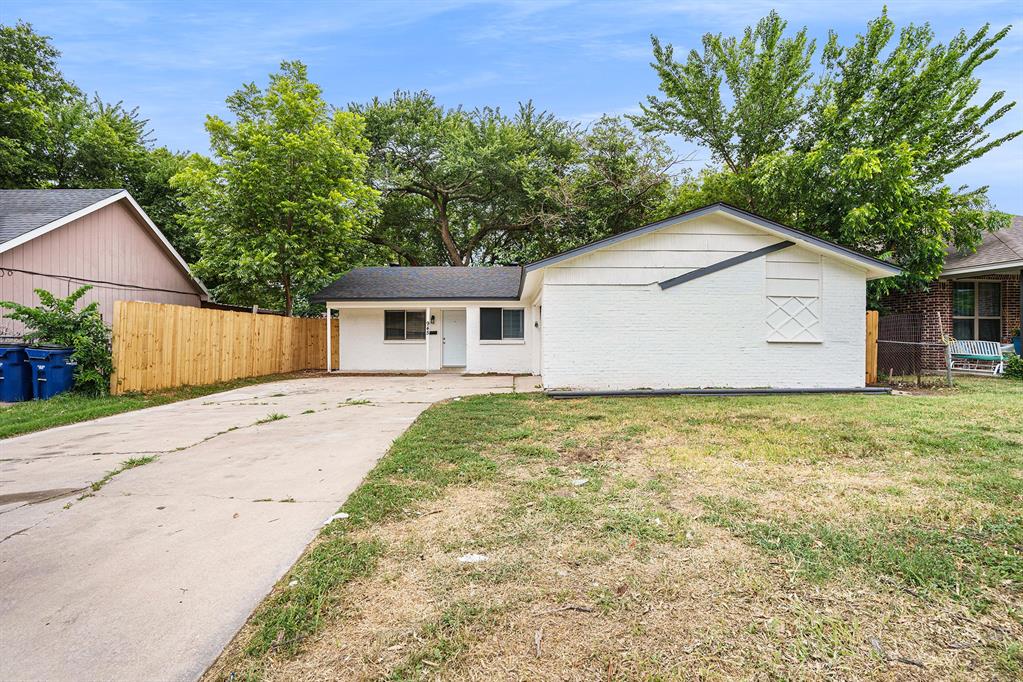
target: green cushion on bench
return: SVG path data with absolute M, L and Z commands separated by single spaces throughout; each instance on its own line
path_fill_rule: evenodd
M 961 359 L 967 359 L 982 360 L 996 362 L 1001 362 L 1003 358 L 1001 355 L 996 356 L 988 355 L 963 354 L 953 353 L 951 357 Z

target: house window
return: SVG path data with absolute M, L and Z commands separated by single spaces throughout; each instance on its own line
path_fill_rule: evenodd
M 952 296 L 953 335 L 957 340 L 976 340 L 1001 341 L 1001 282 L 954 282 Z
M 480 340 L 519 340 L 524 339 L 524 309 L 480 308 Z
M 425 311 L 386 310 L 385 315 L 385 328 L 384 341 L 424 340 L 426 333 Z

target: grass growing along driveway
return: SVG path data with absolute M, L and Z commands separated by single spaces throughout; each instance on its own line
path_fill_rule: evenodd
M 0 439 L 140 409 L 191 399 L 246 386 L 302 376 L 302 372 L 254 377 L 202 386 L 187 386 L 145 394 L 137 393 L 92 397 L 72 392 L 59 395 L 47 400 L 24 401 L 0 407 Z
M 350 517 L 332 522 L 253 616 L 207 677 L 211 679 L 481 679 L 741 677 L 924 679 L 1017 679 L 1023 670 L 1023 386 L 1015 382 L 963 378 L 958 388 L 929 395 L 549 400 L 532 394 L 472 397 L 432 407 L 406 432 L 342 508 Z M 458 560 L 474 553 L 488 558 L 475 564 Z

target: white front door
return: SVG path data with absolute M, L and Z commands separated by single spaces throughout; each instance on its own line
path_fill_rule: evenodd
M 443 310 L 442 315 L 443 366 L 451 366 L 464 367 L 466 363 L 466 310 Z

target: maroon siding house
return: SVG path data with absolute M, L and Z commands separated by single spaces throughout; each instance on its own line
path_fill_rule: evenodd
M 115 300 L 135 300 L 198 306 L 209 299 L 209 294 L 201 282 L 192 275 L 186 263 L 128 192 L 121 189 L 48 189 L 44 190 L 0 190 L 0 299 L 34 306 L 40 303 L 34 289 L 44 289 L 63 297 L 86 283 L 93 287 L 84 297 L 83 304 L 97 301 L 105 323 L 111 325 Z M 0 337 L 20 337 L 24 331 L 23 325 L 5 316 L 8 310 L 0 308 Z
M 888 314 L 915 314 L 920 317 L 921 341 L 936 344 L 924 352 L 924 369 L 944 368 L 944 355 L 939 346 L 942 334 L 948 334 L 959 340 L 987 340 L 1008 343 L 1021 322 L 1021 294 L 1023 290 L 1023 216 L 1013 216 L 1011 227 L 1000 231 L 986 234 L 976 252 L 969 254 L 949 252 L 941 275 L 926 291 L 894 294 L 883 301 Z

